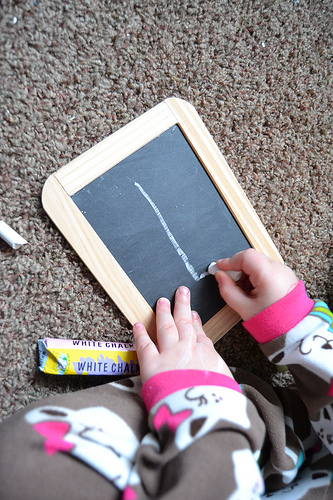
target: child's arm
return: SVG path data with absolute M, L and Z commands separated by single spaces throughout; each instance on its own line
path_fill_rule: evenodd
M 260 344 L 262 350 L 272 362 L 278 365 L 287 365 L 294 376 L 300 395 L 307 407 L 310 419 L 315 430 L 330 451 L 333 452 L 333 345 L 332 314 L 324 303 L 310 300 L 307 296 L 304 285 L 288 267 L 276 262 L 253 250 L 248 250 L 235 255 L 229 259 L 217 261 L 221 271 L 215 274 L 222 297 L 245 321 L 243 325 Z M 235 270 L 244 272 L 240 282 L 236 283 L 222 270 Z
M 211 341 L 205 334 L 198 314 L 192 312 L 190 306 L 190 292 L 185 286 L 176 291 L 174 313 L 172 317 L 169 300 L 163 298 L 158 301 L 156 309 L 157 335 L 157 347 L 151 340 L 142 324 L 136 323 L 133 328 L 143 385 L 142 396 L 148 412 L 148 422 L 151 434 L 146 435 L 136 455 L 136 469 L 139 473 L 140 481 L 134 488 L 137 498 L 146 498 L 144 491 L 151 497 L 176 498 L 228 498 L 234 493 L 240 498 L 258 498 L 263 491 L 263 483 L 256 460 L 265 438 L 265 426 L 254 405 L 242 393 L 222 358 L 217 354 Z

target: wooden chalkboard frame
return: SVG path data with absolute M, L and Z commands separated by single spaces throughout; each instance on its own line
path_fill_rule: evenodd
M 252 247 L 277 260 L 282 261 L 279 253 L 217 146 L 193 106 L 181 99 L 170 97 L 105 139 L 63 167 L 47 179 L 42 192 L 42 203 L 45 210 L 55 224 L 131 324 L 137 321 L 143 322 L 152 338 L 155 338 L 155 314 L 151 308 L 72 200 L 73 195 L 123 160 L 170 128 L 175 125 L 179 127 L 235 219 L 243 233 Z M 240 320 L 238 316 L 229 306 L 225 306 L 204 324 L 205 333 L 215 342 Z

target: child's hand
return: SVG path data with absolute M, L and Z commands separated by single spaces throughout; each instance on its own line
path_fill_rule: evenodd
M 194 369 L 214 371 L 232 377 L 230 370 L 215 350 L 212 342 L 204 333 L 199 315 L 190 309 L 190 292 L 187 288 L 182 286 L 176 291 L 174 313 L 172 318 L 169 299 L 162 298 L 158 300 L 156 308 L 157 346 L 151 340 L 144 326 L 140 323 L 134 324 L 133 331 L 140 368 L 141 379 L 143 383 L 156 374 L 166 371 L 184 369 Z
M 239 281 L 235 282 L 228 274 L 218 271 L 215 275 L 219 288 L 220 293 L 224 301 L 233 309 L 246 321 L 282 298 L 287 294 L 297 285 L 298 279 L 292 270 L 283 264 L 263 255 L 254 249 L 250 249 L 237 253 L 230 258 L 218 260 L 217 264 L 221 271 L 242 271 L 243 275 Z

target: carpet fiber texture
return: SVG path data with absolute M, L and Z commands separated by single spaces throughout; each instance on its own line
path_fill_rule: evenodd
M 0 294 L 1 320 L 1 382 L 0 405 L 2 419 L 30 402 L 45 396 L 105 382 L 106 378 L 45 376 L 37 371 L 37 340 L 46 337 L 98 340 L 132 341 L 130 325 L 43 211 L 40 199 L 43 185 L 50 174 L 167 97 L 180 97 L 192 103 L 205 123 L 287 264 L 305 281 L 309 295 L 331 301 L 330 281 L 332 221 L 332 143 L 333 5 L 331 0 L 170 0 L 166 2 L 158 0 L 7 0 L 0 2 L 1 106 L 0 217 L 28 240 L 28 244 L 15 251 L 0 241 L 1 271 Z M 274 384 L 285 385 L 293 383 L 289 372 L 276 372 L 264 359 L 258 347 L 238 324 L 215 345 L 230 365 L 245 367 Z

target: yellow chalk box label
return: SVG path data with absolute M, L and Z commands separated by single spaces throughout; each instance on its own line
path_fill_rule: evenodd
M 126 375 L 130 376 L 139 374 L 139 367 L 136 350 L 134 344 L 130 343 L 89 341 L 79 340 L 57 339 L 48 338 L 46 339 L 38 340 L 39 362 L 39 370 L 45 373 L 56 375 Z

